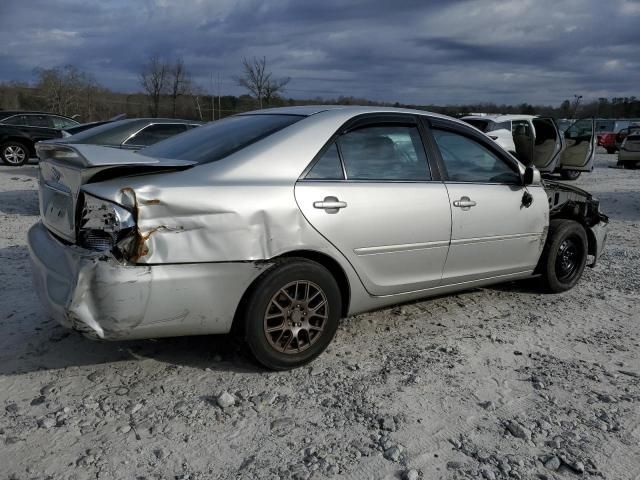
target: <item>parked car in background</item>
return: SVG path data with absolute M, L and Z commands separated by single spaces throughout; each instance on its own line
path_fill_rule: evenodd
M 192 128 L 200 126 L 202 122 L 188 120 L 161 118 L 137 118 L 104 122 L 106 123 L 84 130 L 76 134 L 55 140 L 67 144 L 90 144 L 135 150 L 146 147 L 175 135 L 183 133 Z
M 628 127 L 624 128 L 617 133 L 615 140 L 616 150 L 620 150 L 621 146 L 625 139 L 629 134 L 640 133 L 640 124 L 633 124 Z
M 600 212 L 599 202 L 584 190 L 542 179 L 534 166 L 526 167 L 480 131 L 456 119 L 422 111 L 377 107 L 309 106 L 260 110 L 232 116 L 195 129 L 135 153 L 77 143 L 45 142 L 37 146 L 41 160 L 39 181 L 41 221 L 30 229 L 28 239 L 36 290 L 50 314 L 64 325 L 103 339 L 123 339 L 225 333 L 237 326 L 257 360 L 272 370 L 301 366 L 319 355 L 332 341 L 341 317 L 412 300 L 505 281 L 535 277 L 550 292 L 567 291 L 578 282 L 586 265 L 594 266 L 604 247 L 608 218 Z
M 594 120 L 590 118 L 578 120 L 569 125 L 563 125 L 563 131 L 554 119 L 529 115 L 506 115 L 486 116 L 465 116 L 462 120 L 477 127 L 488 135 L 504 149 L 515 156 L 525 165 L 535 165 L 542 173 L 560 173 L 564 180 L 576 180 L 583 171 L 592 171 L 595 152 Z
M 636 168 L 640 167 L 640 128 L 631 131 L 622 142 L 618 154 L 618 165 L 624 168 Z
M 0 111 L 0 158 L 3 163 L 12 166 L 20 166 L 36 155 L 35 142 L 62 137 L 62 130 L 79 124 L 78 122 L 68 117 L 41 112 L 5 111 Z
M 613 154 L 618 150 L 623 139 L 623 137 L 619 137 L 620 133 L 625 132 L 627 128 L 636 123 L 636 120 L 616 120 L 611 122 L 613 126 L 607 131 L 599 132 L 598 135 L 597 145 L 604 147 L 609 154 Z
M 75 125 L 65 128 L 62 132 L 62 137 L 67 137 L 98 126 L 113 122 L 118 120 L 122 120 L 126 118 L 126 114 L 121 114 L 109 119 L 101 121 L 97 121 Z

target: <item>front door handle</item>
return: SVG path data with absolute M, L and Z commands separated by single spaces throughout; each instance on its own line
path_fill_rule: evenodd
M 468 196 L 464 196 L 459 199 L 460 200 L 455 200 L 453 203 L 454 206 L 460 208 L 465 211 L 470 209 L 472 207 L 476 206 L 477 204 L 476 202 L 471 200 Z
M 338 213 L 339 210 L 347 207 L 347 202 L 339 201 L 337 197 L 331 196 L 326 196 L 323 201 L 317 201 L 313 202 L 313 207 L 319 209 L 324 209 L 326 212 L 331 214 Z

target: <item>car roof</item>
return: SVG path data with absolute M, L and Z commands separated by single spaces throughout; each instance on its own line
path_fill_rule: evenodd
M 44 115 L 48 115 L 60 117 L 76 121 L 69 117 L 60 114 L 48 112 L 36 111 L 28 111 L 6 110 L 0 110 L 0 118 L 5 118 L 16 115 L 25 114 Z
M 347 116 L 352 116 L 371 113 L 393 113 L 417 115 L 428 116 L 434 118 L 438 118 L 453 121 L 468 126 L 468 125 L 461 121 L 452 117 L 424 110 L 381 106 L 336 105 L 308 105 L 306 106 L 280 107 L 257 110 L 241 113 L 236 115 L 253 115 L 268 114 L 291 115 L 310 116 L 325 112 L 339 112 Z
M 93 143 L 103 145 L 119 145 L 131 135 L 148 125 L 157 124 L 200 124 L 203 122 L 191 120 L 160 118 L 133 118 L 108 122 L 79 132 L 61 140 L 64 143 Z
M 487 119 L 498 123 L 507 121 L 520 120 L 530 120 L 539 117 L 535 115 L 513 114 L 496 114 L 494 115 L 470 115 L 462 117 L 463 120 L 480 120 Z

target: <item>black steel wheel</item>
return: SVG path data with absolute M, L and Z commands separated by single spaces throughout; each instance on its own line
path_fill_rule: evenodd
M 540 259 L 538 267 L 543 285 L 547 290 L 556 293 L 562 292 L 571 289 L 579 281 L 585 268 L 588 252 L 588 242 L 584 227 L 576 221 L 564 219 L 553 219 L 550 224 L 547 240 Z

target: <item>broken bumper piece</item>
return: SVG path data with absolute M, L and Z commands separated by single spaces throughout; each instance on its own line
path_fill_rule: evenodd
M 590 232 L 595 240 L 595 247 L 591 253 L 593 253 L 593 259 L 590 265 L 591 267 L 595 266 L 598 260 L 601 256 L 604 251 L 605 246 L 607 237 L 608 229 L 608 217 L 601 214 L 599 222 L 589 228 Z
M 202 334 L 228 333 L 238 305 L 243 294 L 257 276 L 269 267 L 270 263 L 237 262 L 157 265 L 130 265 L 119 262 L 108 253 L 91 251 L 61 242 L 40 222 L 29 229 L 28 240 L 35 288 L 39 297 L 49 314 L 65 327 L 77 329 L 90 336 L 107 339 L 130 339 Z

